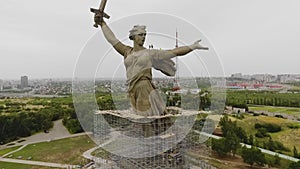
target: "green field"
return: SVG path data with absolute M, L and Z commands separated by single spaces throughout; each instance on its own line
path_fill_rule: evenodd
M 273 139 L 281 142 L 287 147 L 291 150 L 293 150 L 293 147 L 296 146 L 297 150 L 300 150 L 300 128 L 296 129 L 291 129 L 287 126 L 291 125 L 299 125 L 298 123 L 290 120 L 279 118 L 267 116 L 263 116 L 261 115 L 259 116 L 245 115 L 245 119 L 239 120 L 241 119 L 236 119 L 232 117 L 230 117 L 232 120 L 237 121 L 237 125 L 243 128 L 246 132 L 248 136 L 251 134 L 254 136 L 257 131 L 254 127 L 255 123 L 270 123 L 279 125 L 283 128 L 280 132 L 274 133 L 269 133 Z M 267 138 L 255 138 L 259 141 L 266 141 L 269 139 Z M 290 151 L 292 152 L 282 152 L 285 154 L 292 156 L 294 152 Z
M 13 157 L 11 158 L 16 158 L 22 156 L 22 159 L 26 159 L 30 157 L 33 158 L 30 160 L 37 161 L 52 162 L 56 163 L 69 164 L 77 165 L 78 164 L 85 163 L 85 159 L 82 156 L 83 152 L 94 147 L 95 145 L 93 141 L 87 136 L 80 136 L 78 137 L 70 138 L 41 143 L 33 144 L 27 146 L 23 149 L 15 153 L 13 153 Z
M 55 169 L 50 167 L 34 166 L 22 164 L 12 163 L 4 162 L 0 162 L 0 169 Z
M 294 91 L 300 91 L 300 86 L 292 86 L 291 90 Z
M 300 108 L 287 107 L 283 107 L 267 106 L 249 106 L 249 111 L 266 111 L 274 113 L 282 113 L 290 115 L 296 115 L 300 116 Z

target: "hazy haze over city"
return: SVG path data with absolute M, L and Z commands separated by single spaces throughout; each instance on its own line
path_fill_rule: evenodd
M 246 74 L 268 73 L 273 74 L 281 74 L 285 73 L 296 74 L 300 73 L 299 60 L 300 51 L 298 46 L 300 42 L 300 23 L 298 18 L 300 2 L 296 0 L 266 0 L 262 1 L 258 0 L 247 1 L 229 0 L 224 1 L 218 0 L 211 1 L 205 0 L 188 0 L 184 1 L 160 0 L 145 1 L 137 0 L 126 1 L 122 0 L 108 0 L 106 10 L 112 17 L 106 22 L 111 23 L 123 17 L 146 12 L 155 12 L 169 14 L 183 19 L 197 27 L 209 41 L 220 57 L 226 76 L 239 72 Z M 28 0 L 24 1 L 10 0 L 1 0 L 0 5 L 0 18 L 1 22 L 0 33 L 0 51 L 1 55 L 0 70 L 0 79 L 17 79 L 23 75 L 27 75 L 31 78 L 57 78 L 72 77 L 77 58 L 87 41 L 100 30 L 93 27 L 93 14 L 89 12 L 89 7 L 99 7 L 100 0 L 85 1 L 73 0 L 65 0 L 61 1 L 55 0 Z M 128 30 L 120 30 L 116 26 L 112 29 L 120 39 L 128 36 Z M 185 42 L 192 43 L 201 37 L 189 37 Z M 188 32 L 179 29 L 179 37 L 187 36 Z M 159 44 L 168 48 L 174 48 L 174 43 L 166 45 Z M 146 22 L 155 25 L 159 24 L 154 20 Z M 186 64 L 191 67 L 198 66 L 191 62 Z M 175 35 L 175 27 L 169 33 Z M 105 42 L 102 36 L 98 36 L 100 40 Z M 149 25 L 147 30 L 151 32 L 151 26 Z M 112 63 L 117 66 L 121 63 Z M 128 28 L 132 27 L 131 22 Z M 128 40 L 128 45 L 132 44 Z

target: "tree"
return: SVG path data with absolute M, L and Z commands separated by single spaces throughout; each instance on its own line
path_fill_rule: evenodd
M 267 129 L 264 128 L 260 128 L 256 131 L 258 132 L 254 135 L 259 138 L 269 137 L 271 136 L 267 133 Z
M 246 162 L 248 165 L 249 163 L 252 167 L 256 162 L 257 165 L 262 166 L 265 164 L 266 164 L 266 160 L 264 154 L 257 148 L 253 146 L 250 149 L 244 146 L 242 149 L 242 157 L 245 163 Z
M 236 121 L 234 124 L 234 132 L 239 139 L 240 142 L 247 143 L 248 140 L 245 130 L 242 129 L 242 127 L 237 127 Z
M 236 122 L 232 122 L 225 114 L 225 116 L 221 118 L 220 122 L 221 128 L 223 135 L 224 138 L 220 141 L 216 141 L 215 144 L 216 144 L 214 148 L 212 149 L 214 150 L 220 155 L 224 155 L 228 153 L 229 152 L 231 152 L 233 156 L 235 155 L 237 150 L 240 146 L 240 142 L 243 141 L 247 141 L 247 137 L 245 132 L 241 127 L 237 127 L 237 123 Z M 224 145 L 219 145 L 219 144 L 223 144 Z
M 280 166 L 280 163 L 281 159 L 277 153 L 274 158 L 274 163 L 276 166 Z
M 299 158 L 299 154 L 295 146 L 294 145 L 293 151 L 293 155 L 295 158 Z
M 270 136 L 268 143 L 267 141 L 267 149 L 272 150 L 270 151 L 275 151 L 276 149 L 275 143 L 274 142 Z
M 238 127 L 236 121 L 234 122 L 229 119 L 227 115 L 226 115 L 220 119 L 220 123 L 218 124 L 220 124 L 223 135 L 225 137 L 227 136 L 228 132 L 233 132 L 238 138 L 240 143 L 241 142 L 245 142 L 246 144 L 247 140 L 247 136 L 245 131 L 240 127 Z
M 230 131 L 230 125 L 231 127 L 230 123 L 231 125 L 231 119 L 230 121 L 227 115 L 223 116 L 220 120 L 219 124 L 220 124 L 222 132 L 224 137 L 227 135 L 227 131 Z
M 249 145 L 254 145 L 254 139 L 252 133 L 249 137 L 248 142 Z
M 289 165 L 288 169 L 300 169 L 300 161 L 296 162 L 294 162 Z
M 71 119 L 67 121 L 66 126 L 70 133 L 75 134 L 73 133 L 78 133 L 83 132 L 83 130 L 78 120 L 76 119 Z
M 237 136 L 233 131 L 229 131 L 226 136 L 225 139 L 225 145 L 227 148 L 229 153 L 230 151 L 233 155 L 234 157 L 235 155 L 237 150 L 240 146 L 240 140 Z
M 225 156 L 229 151 L 228 147 L 227 147 L 225 142 L 225 138 L 222 138 L 218 140 L 217 139 L 213 139 L 212 142 L 212 150 L 213 150 L 220 156 Z

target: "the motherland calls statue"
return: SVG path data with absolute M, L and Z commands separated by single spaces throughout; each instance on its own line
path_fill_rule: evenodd
M 191 45 L 179 47 L 169 50 L 165 50 L 147 49 L 143 46 L 146 38 L 146 26 L 138 25 L 134 26 L 129 32 L 129 39 L 133 41 L 133 47 L 124 44 L 117 39 L 112 31 L 103 18 L 110 18 L 104 11 L 106 0 L 102 0 L 99 10 L 92 9 L 90 10 L 95 13 L 94 19 L 96 28 L 100 25 L 105 38 L 113 47 L 116 51 L 124 57 L 124 64 L 126 68 L 126 72 L 128 85 L 128 92 L 131 104 L 136 114 L 144 116 L 163 115 L 165 112 L 165 106 L 163 101 L 152 82 L 152 68 L 159 70 L 166 75 L 170 76 L 174 76 L 176 70 L 174 66 L 174 63 L 171 58 L 185 55 L 192 51 L 197 49 L 208 50 L 208 48 L 204 47 L 199 44 L 200 40 L 197 41 Z

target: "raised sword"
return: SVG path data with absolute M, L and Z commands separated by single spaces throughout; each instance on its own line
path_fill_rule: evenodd
M 110 17 L 109 15 L 104 12 L 104 11 L 106 4 L 107 0 L 102 0 L 100 4 L 100 5 L 99 9 L 90 8 L 90 10 L 93 14 L 94 12 L 96 17 L 96 15 L 101 17 L 104 18 L 102 17 L 109 19 Z M 96 22 L 95 23 L 93 26 L 97 28 L 99 27 L 97 26 L 101 24 Z

